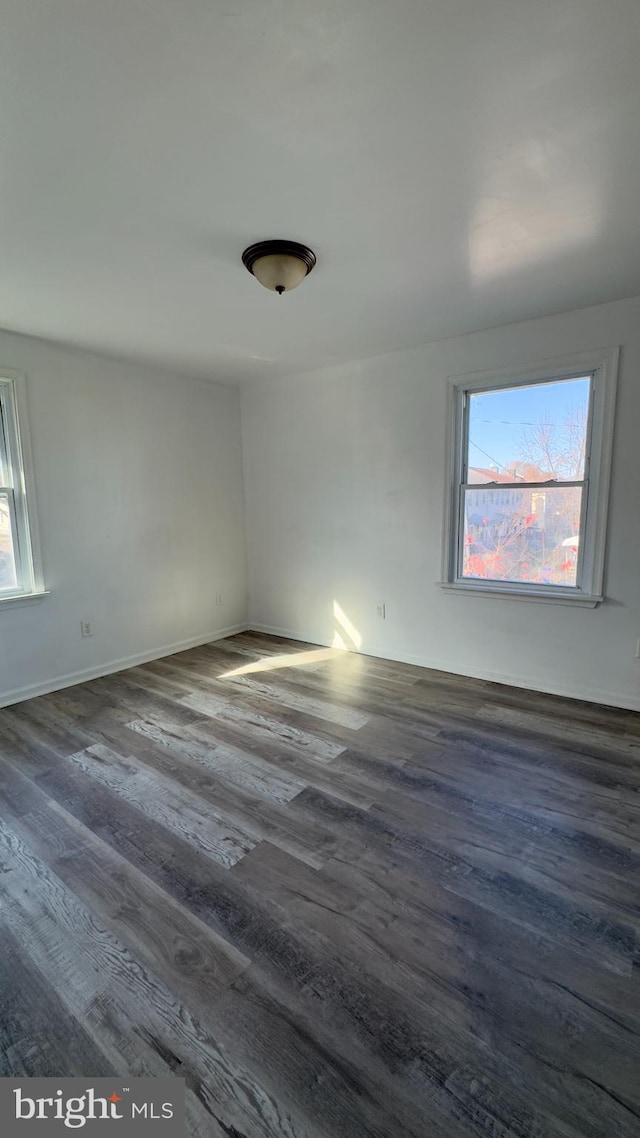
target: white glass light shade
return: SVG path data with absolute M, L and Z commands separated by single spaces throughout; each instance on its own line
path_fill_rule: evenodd
M 274 253 L 258 258 L 252 265 L 252 273 L 262 285 L 270 290 L 289 291 L 297 286 L 307 274 L 307 265 L 299 258 L 288 254 Z

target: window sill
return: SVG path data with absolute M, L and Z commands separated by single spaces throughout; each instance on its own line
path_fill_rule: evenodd
M 604 600 L 602 595 L 572 594 L 565 592 L 541 590 L 522 590 L 505 586 L 492 586 L 488 584 L 468 584 L 460 582 L 440 582 L 440 587 L 445 591 L 461 593 L 469 595 L 477 594 L 482 596 L 529 602 L 547 603 L 574 606 L 588 608 L 595 608 Z
M 7 606 L 17 606 L 27 604 L 41 600 L 50 595 L 50 590 L 43 589 L 29 593 L 17 594 L 10 596 L 0 597 L 0 607 Z

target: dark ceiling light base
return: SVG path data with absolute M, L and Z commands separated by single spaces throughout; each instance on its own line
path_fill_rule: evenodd
M 246 268 L 266 287 L 281 294 L 296 287 L 313 268 L 316 263 L 315 253 L 306 246 L 294 241 L 282 240 L 268 240 L 253 244 L 243 251 L 242 260 Z

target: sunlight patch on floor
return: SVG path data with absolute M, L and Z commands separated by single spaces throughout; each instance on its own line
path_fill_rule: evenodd
M 359 652 L 362 644 L 362 636 L 337 601 L 334 598 L 332 610 L 335 623 L 334 635 L 331 647 L 300 651 L 260 659 L 220 674 L 217 678 L 222 679 L 281 669 L 317 664 L 331 660 L 347 652 Z
M 337 646 L 314 650 L 289 653 L 284 655 L 265 658 L 226 672 L 218 676 L 219 679 L 273 670 L 314 664 L 332 659 L 341 654 L 344 649 Z

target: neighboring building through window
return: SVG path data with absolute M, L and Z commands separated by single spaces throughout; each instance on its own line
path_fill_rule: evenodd
M 34 531 L 35 519 L 29 472 L 26 468 L 28 457 L 28 441 L 26 437 L 26 413 L 24 403 L 24 380 L 19 377 L 5 377 L 0 374 L 0 601 L 14 597 L 29 596 L 43 592 Z
M 471 377 L 454 383 L 452 470 L 444 584 L 465 590 L 519 594 L 550 599 L 581 600 L 595 604 L 601 598 L 615 378 L 616 352 L 585 367 L 542 371 L 516 377 Z

